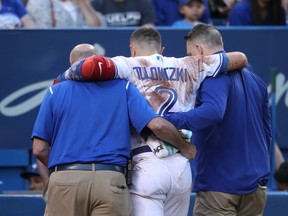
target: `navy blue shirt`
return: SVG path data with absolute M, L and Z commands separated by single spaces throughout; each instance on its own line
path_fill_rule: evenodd
M 229 25 L 234 26 L 250 26 L 254 25 L 252 18 L 251 6 L 250 1 L 241 1 L 243 2 L 238 2 L 231 11 L 229 17 Z M 286 18 L 285 9 L 284 11 L 283 7 L 279 13 L 281 13 L 281 25 L 286 25 Z M 263 25 L 272 25 L 272 21 L 270 15 L 269 17 L 269 13 L 264 21 Z
M 258 180 L 262 178 L 266 179 L 269 175 L 269 153 L 271 137 L 270 111 L 267 88 L 266 84 L 254 73 L 244 68 L 241 72 L 231 72 L 226 75 L 219 75 L 214 78 L 207 78 L 201 85 L 196 102 L 196 108 L 186 112 L 168 115 L 165 117 L 178 128 L 182 128 L 189 129 L 193 131 L 192 143 L 196 144 L 197 150 L 195 161 L 195 179 L 193 191 L 216 191 L 233 194 L 243 194 L 255 191 L 258 187 Z
M 126 166 L 127 160 L 130 156 L 130 122 L 139 133 L 153 118 L 158 116 L 150 107 L 135 86 L 124 80 L 112 80 L 112 81 L 84 83 L 82 82 L 68 81 L 60 83 L 49 88 L 41 105 L 40 110 L 33 129 L 32 137 L 38 137 L 45 140 L 51 145 L 51 149 L 48 162 L 48 168 L 61 164 L 72 163 L 82 163 L 91 162 L 113 164 L 122 166 Z

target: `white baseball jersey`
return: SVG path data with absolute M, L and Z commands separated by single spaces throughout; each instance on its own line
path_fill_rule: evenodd
M 226 72 L 226 67 L 225 62 L 226 54 L 222 53 L 206 57 L 202 56 L 194 57 L 189 56 L 182 58 L 166 57 L 156 54 L 150 56 L 132 57 L 129 58 L 120 56 L 112 58 L 117 70 L 115 77 L 116 78 L 126 79 L 133 83 L 147 100 L 150 105 L 158 114 L 162 115 L 169 112 L 180 112 L 187 111 L 194 107 L 196 98 L 197 91 L 202 81 L 208 76 L 215 76 L 220 72 Z M 146 143 L 141 137 L 133 134 L 132 143 L 132 149 L 136 148 Z

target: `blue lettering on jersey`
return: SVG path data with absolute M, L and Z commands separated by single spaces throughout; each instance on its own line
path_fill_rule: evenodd
M 167 81 L 168 80 L 168 76 L 165 70 L 159 67 L 158 66 L 157 71 L 159 76 L 159 80 L 163 80 Z
M 176 80 L 180 80 L 181 77 L 182 82 L 186 82 L 187 80 L 187 69 L 180 68 L 176 68 L 176 77 L 177 75 Z
M 157 68 L 156 67 L 152 67 L 150 68 L 151 76 L 151 80 L 159 80 L 158 77 Z
M 133 67 L 133 70 L 135 70 L 139 79 L 141 79 L 142 79 L 141 72 L 141 67 Z M 140 78 L 140 77 L 141 77 L 141 78 Z
M 143 69 L 144 79 L 149 79 L 148 72 L 147 74 L 147 69 L 144 67 Z
M 133 67 L 133 70 L 135 70 L 137 74 L 139 80 L 161 80 L 178 81 L 187 82 L 188 78 L 187 69 L 185 68 L 181 68 L 169 67 L 165 68 L 155 67 Z

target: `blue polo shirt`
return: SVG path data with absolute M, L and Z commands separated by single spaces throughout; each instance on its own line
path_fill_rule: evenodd
M 195 178 L 193 191 L 215 191 L 233 194 L 245 194 L 254 191 L 258 188 L 258 180 L 262 178 L 267 179 L 269 175 L 269 153 L 271 137 L 270 111 L 267 88 L 266 84 L 254 73 L 244 68 L 241 72 L 231 72 L 226 75 L 219 75 L 214 78 L 206 78 L 201 86 L 197 97 L 195 109 L 185 112 L 166 115 L 166 118 L 178 128 L 185 128 L 193 131 L 192 143 L 196 145 L 197 151 L 195 162 Z
M 37 137 L 45 140 L 51 145 L 51 149 L 48 162 L 48 168 L 61 164 L 72 163 L 84 163 L 89 162 L 104 163 L 125 166 L 127 165 L 127 160 L 130 156 L 130 123 L 140 133 L 145 126 L 157 115 L 150 107 L 146 101 L 135 87 L 127 81 L 123 80 L 113 80 L 102 82 L 82 82 L 68 81 L 60 83 L 49 88 L 42 103 L 33 129 L 32 138 Z

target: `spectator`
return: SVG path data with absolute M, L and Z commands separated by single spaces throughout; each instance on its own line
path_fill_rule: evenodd
M 211 18 L 211 15 L 209 1 L 207 0 L 203 0 L 205 7 L 204 11 L 202 15 L 199 19 L 199 21 L 207 24 L 213 24 L 213 22 Z
M 276 181 L 277 190 L 282 191 L 287 191 L 288 189 L 288 162 L 286 161 L 282 163 L 277 171 L 275 172 L 274 177 Z
M 282 7 L 284 8 L 286 15 L 286 24 L 288 24 L 288 0 L 282 0 Z
M 214 18 L 227 19 L 230 11 L 236 3 L 236 2 L 240 0 L 209 0 L 210 10 L 212 18 Z
M 285 11 L 281 4 L 281 0 L 246 0 L 237 3 L 231 11 L 229 17 L 229 26 L 243 26 L 264 25 L 286 25 L 286 16 Z
M 182 17 L 178 10 L 179 4 L 179 0 L 153 0 L 154 5 L 157 18 L 157 26 L 168 26 L 172 25 L 175 21 L 180 20 Z
M 179 11 L 179 0 L 154 0 L 153 2 L 155 7 L 157 19 L 157 26 L 170 26 L 175 22 L 183 18 Z M 205 5 L 205 9 L 203 14 L 199 20 L 200 21 L 206 23 L 212 24 L 212 20 L 211 18 L 208 0 L 203 0 Z M 190 0 L 186 0 L 187 3 Z
M 25 7 L 21 1 L 22 0 L 0 0 L 0 29 L 15 29 L 23 27 L 26 28 L 34 28 L 37 26 L 36 25 L 29 15 Z
M 156 16 L 154 8 L 151 0 L 92 0 L 92 5 L 96 11 L 101 13 L 105 18 L 107 26 L 146 26 L 154 26 L 156 22 Z
M 99 26 L 104 25 L 105 23 L 100 14 L 95 11 L 91 5 L 89 0 L 66 0 L 68 1 L 62 0 L 29 0 L 26 6 L 27 9 L 32 18 L 37 24 L 38 28 L 49 28 L 56 27 L 60 28 L 69 27 L 76 27 Z
M 28 180 L 29 182 L 29 190 L 43 190 L 45 183 L 41 177 L 39 173 L 37 164 L 36 162 L 34 163 L 28 167 L 28 169 L 20 174 L 20 176 L 24 179 Z
M 181 14 L 183 15 L 184 19 L 174 22 L 172 26 L 174 27 L 185 28 L 191 28 L 200 23 L 198 20 L 203 14 L 205 7 L 203 0 L 188 0 L 190 1 L 184 0 L 180 0 L 180 5 L 179 9 Z

